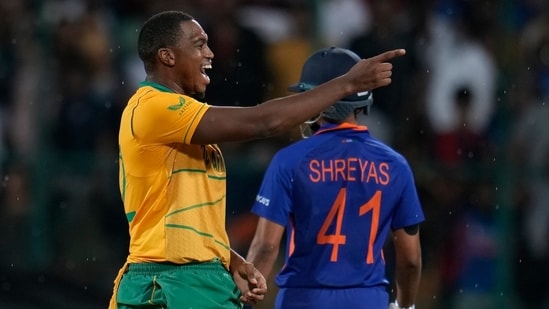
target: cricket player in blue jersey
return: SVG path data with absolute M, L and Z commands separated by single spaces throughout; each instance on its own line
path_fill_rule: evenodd
M 314 134 L 279 151 L 273 158 L 267 170 L 252 210 L 259 218 L 257 228 L 247 257 L 266 277 L 270 274 L 278 255 L 282 236 L 286 231 L 286 247 L 285 264 L 274 279 L 279 289 L 274 308 L 326 309 L 345 308 L 359 309 L 414 308 L 421 274 L 421 254 L 419 224 L 425 220 L 411 169 L 404 157 L 370 135 L 367 126 L 357 124 L 357 115 L 363 112 L 367 113 L 373 101 L 372 93 L 368 91 L 349 96 L 323 111 L 317 120 Z M 300 83 L 289 88 L 296 92 L 307 91 L 324 82 L 345 73 L 361 59 L 354 53 L 346 49 L 331 47 L 315 52 L 303 65 Z M 395 277 L 396 295 L 391 303 L 390 283 L 386 275 L 383 248 L 390 233 L 393 239 L 395 251 Z

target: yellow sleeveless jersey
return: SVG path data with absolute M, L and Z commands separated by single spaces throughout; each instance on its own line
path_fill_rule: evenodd
M 228 268 L 230 260 L 230 246 L 225 227 L 226 197 L 226 171 L 222 155 L 217 145 L 191 145 L 190 141 L 199 122 L 209 106 L 190 97 L 178 94 L 165 87 L 155 83 L 143 82 L 129 101 L 122 115 L 119 135 L 120 159 L 119 174 L 120 188 L 126 214 L 129 224 L 130 242 L 128 262 L 132 263 L 149 262 L 171 262 L 179 264 L 208 261 L 217 258 Z

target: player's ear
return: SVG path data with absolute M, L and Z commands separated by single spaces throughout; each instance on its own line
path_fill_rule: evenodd
M 173 67 L 175 64 L 175 56 L 173 52 L 170 48 L 160 48 L 158 51 L 157 55 L 160 61 L 164 64 L 168 66 Z

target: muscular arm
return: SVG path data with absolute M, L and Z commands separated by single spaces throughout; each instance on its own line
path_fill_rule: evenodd
M 340 99 L 352 94 L 385 86 L 391 84 L 392 64 L 386 61 L 405 54 L 405 49 L 395 49 L 370 58 L 361 60 L 347 73 L 321 85 L 309 91 L 267 101 L 253 107 L 227 107 L 213 106 L 205 113 L 192 138 L 192 144 L 214 144 L 218 143 L 263 138 L 284 132 L 300 124 L 316 115 Z
M 411 233 L 403 228 L 393 231 L 393 238 L 396 254 L 396 277 L 397 299 L 399 306 L 404 307 L 412 306 L 416 300 L 416 296 L 419 286 L 422 268 L 421 259 L 421 250 L 420 246 L 419 229 L 415 233 Z
M 272 270 L 274 264 L 278 256 L 281 239 L 284 231 L 284 227 L 280 225 L 267 220 L 263 218 L 259 218 L 255 234 L 253 239 L 246 259 L 253 263 L 264 276 L 268 278 Z

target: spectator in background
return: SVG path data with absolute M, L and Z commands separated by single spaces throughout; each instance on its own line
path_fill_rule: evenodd
M 284 23 L 288 29 L 287 34 L 270 39 L 267 46 L 266 53 L 268 66 L 272 80 L 269 93 L 274 97 L 287 95 L 290 93 L 286 86 L 299 79 L 301 65 L 305 61 L 312 51 L 314 44 L 312 25 L 313 21 L 313 14 L 310 9 L 309 5 L 299 1 L 288 1 L 287 3 L 278 5 L 277 9 L 286 13 L 287 21 Z M 270 151 L 269 155 L 264 157 L 267 159 L 262 166 L 259 182 L 261 181 L 261 177 L 272 155 L 279 149 L 296 140 L 301 139 L 300 130 L 293 130 L 266 141 L 259 146 Z
M 208 73 L 212 81 L 205 98 L 211 105 L 242 106 L 252 106 L 262 101 L 268 97 L 270 78 L 267 68 L 266 51 L 266 44 L 256 32 L 239 21 L 237 1 L 233 0 L 201 0 L 196 3 L 196 17 L 203 21 L 204 29 L 209 35 L 212 49 L 216 51 L 216 56 L 213 62 L 213 69 Z
M 427 70 L 425 101 L 424 109 L 428 126 L 429 137 L 428 144 L 430 163 L 427 163 L 435 174 L 423 187 L 433 196 L 433 203 L 428 208 L 428 215 L 438 218 L 436 224 L 429 227 L 431 231 L 438 231 L 431 238 L 431 248 L 435 254 L 447 255 L 445 243 L 455 231 L 449 228 L 460 224 L 463 201 L 469 193 L 467 183 L 477 183 L 477 177 L 485 172 L 488 154 L 493 167 L 493 151 L 488 133 L 491 125 L 496 104 L 496 87 L 498 72 L 495 60 L 484 40 L 484 31 L 491 28 L 487 26 L 482 29 L 477 29 L 477 13 L 486 11 L 479 9 L 480 4 L 473 1 L 434 1 L 432 10 L 427 18 L 425 46 L 417 51 Z M 445 289 L 459 294 L 459 288 L 454 289 L 455 278 L 447 279 L 455 275 L 450 268 L 436 269 L 444 280 L 440 286 L 441 298 L 445 298 Z M 449 302 L 442 305 L 452 307 L 452 298 L 448 297 Z M 432 258 L 438 261 L 439 256 Z
M 39 54 L 38 30 L 34 26 L 36 19 L 36 13 L 29 1 L 1 1 L 0 6 L 0 232 L 3 236 L 0 242 L 0 249 L 3 253 L 0 259 L 0 270 L 11 269 L 17 271 L 26 271 L 33 266 L 29 258 L 30 248 L 30 239 L 36 235 L 33 231 L 33 200 L 31 183 L 32 177 L 32 168 L 42 163 L 40 157 L 36 155 L 42 140 L 38 137 L 40 114 L 34 107 L 40 106 L 39 87 L 41 80 L 42 59 Z
M 491 181 L 479 179 L 478 181 L 469 181 L 464 185 L 465 189 L 459 197 L 457 207 L 452 209 L 455 214 L 455 221 L 449 224 L 449 236 L 441 243 L 442 247 L 441 265 L 440 274 L 444 289 L 441 301 L 448 301 L 445 306 L 455 309 L 465 309 L 474 308 L 493 309 L 497 308 L 496 294 L 497 283 L 498 259 L 501 252 L 499 248 L 498 228 L 496 215 L 495 186 Z
M 380 139 L 389 144 L 395 144 L 409 140 L 410 131 L 407 124 L 418 118 L 417 113 L 422 109 L 417 108 L 423 91 L 424 72 L 421 68 L 421 63 L 416 50 L 419 38 L 423 36 L 424 17 L 416 11 L 416 7 L 425 5 L 423 1 L 411 2 L 396 0 L 386 1 L 367 1 L 367 13 L 372 18 L 371 27 L 363 28 L 359 32 L 349 38 L 345 43 L 348 48 L 363 58 L 371 57 L 383 50 L 397 46 L 404 46 L 409 52 L 406 58 L 396 59 L 394 63 L 396 73 L 391 88 L 377 89 L 373 91 L 376 101 L 382 102 L 368 117 L 367 121 L 369 129 Z
M 286 35 L 270 42 L 267 48 L 267 57 L 269 70 L 272 72 L 273 84 L 272 95 L 277 96 L 288 95 L 287 85 L 299 79 L 301 65 L 305 61 L 312 51 L 314 43 L 312 38 L 313 34 L 312 27 L 313 17 L 308 6 L 299 2 L 292 2 L 283 7 L 288 14 L 289 19 L 286 23 L 290 29 Z
M 472 130 L 468 121 L 468 117 L 471 113 L 471 105 L 475 100 L 474 96 L 469 87 L 460 87 L 454 92 L 455 116 L 457 120 L 454 129 L 441 133 L 435 134 L 434 139 L 434 151 L 437 162 L 449 167 L 464 167 L 470 165 L 477 168 L 482 161 L 486 162 L 487 158 L 491 158 L 487 155 L 492 148 L 486 136 L 477 131 Z
M 118 148 L 116 134 L 126 92 L 118 60 L 118 51 L 114 42 L 113 21 L 110 17 L 110 8 L 97 3 L 53 1 L 44 5 L 43 14 L 50 27 L 47 33 L 51 38 L 48 52 L 52 54 L 47 64 L 51 67 L 48 102 L 49 108 L 43 111 L 43 124 L 46 128 L 43 133 L 48 142 L 44 147 L 48 153 L 43 157 L 45 174 L 55 171 L 55 177 L 51 177 L 39 185 L 47 191 L 42 202 L 47 213 L 55 213 L 55 216 L 44 216 L 52 248 L 54 253 L 52 257 L 55 273 L 63 277 L 75 277 L 79 281 L 88 272 L 98 273 L 98 269 L 79 267 L 78 262 L 92 255 L 106 277 L 117 271 L 111 266 L 113 260 L 123 260 L 126 252 L 119 247 L 127 245 L 127 235 L 122 227 L 125 217 L 115 210 L 121 205 L 116 183 Z M 47 15 L 51 11 L 56 11 L 54 15 Z
M 315 22 L 316 29 L 318 29 L 317 38 L 317 44 L 328 46 L 332 45 L 337 46 L 344 46 L 350 39 L 365 30 L 371 28 L 374 23 L 372 20 L 368 1 L 358 0 L 327 0 L 315 2 L 317 15 Z
M 515 268 L 515 281 L 522 283 L 517 286 L 518 295 L 525 307 L 545 306 L 549 305 L 549 284 L 546 279 L 549 275 L 549 246 L 547 241 L 549 234 L 549 82 L 549 4 L 541 1 L 536 8 L 539 15 L 526 24 L 520 35 L 517 89 L 513 109 L 515 120 L 510 139 L 510 147 L 511 161 L 517 181 L 516 190 L 517 237 L 516 258 L 521 261 Z
M 16 164 L 33 165 L 35 158 L 32 153 L 36 150 L 39 139 L 35 134 L 37 121 L 40 117 L 36 111 L 32 108 L 38 97 L 41 63 L 39 56 L 38 29 L 34 28 L 35 14 L 30 3 L 26 1 L 4 1 L 0 5 L 0 85 L 0 125 L 5 132 L 0 143 L 7 143 L 6 148 L 0 156 L 5 155 L 4 159 L 11 160 Z
M 16 46 L 12 44 L 10 39 L 14 30 L 13 28 L 15 24 L 14 22 L 10 23 L 8 18 L 11 12 L 2 4 L 0 4 L 0 173 L 3 174 L 8 158 L 8 149 L 7 145 L 8 139 L 7 132 L 9 116 L 13 107 L 12 104 L 14 93 L 14 85 L 15 81 L 12 77 L 16 75 Z
M 473 96 L 465 118 L 465 124 L 473 133 L 484 134 L 491 123 L 495 102 L 497 72 L 494 59 L 482 42 L 471 34 L 473 30 L 468 23 L 472 8 L 464 4 L 464 8 L 454 15 L 450 16 L 433 13 L 428 29 L 429 39 L 429 44 L 422 55 L 430 72 L 427 86 L 426 101 L 426 111 L 429 122 L 435 134 L 443 134 L 463 125 L 458 117 L 458 107 L 455 103 L 455 93 L 465 84 Z

